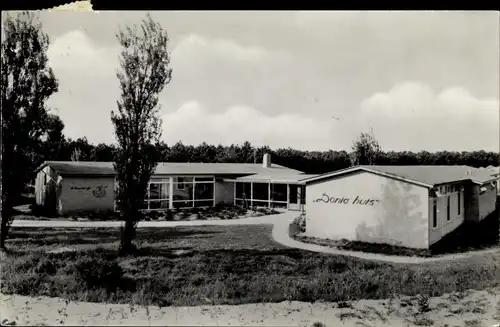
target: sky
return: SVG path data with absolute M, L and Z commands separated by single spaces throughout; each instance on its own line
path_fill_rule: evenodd
M 152 12 L 151 16 L 167 30 L 170 40 L 172 79 L 160 96 L 164 141 L 170 145 L 180 140 L 185 144 L 228 144 L 248 141 L 257 146 L 268 145 L 272 148 L 290 147 L 304 150 L 349 149 L 353 141 L 360 133 L 372 130 L 384 150 L 413 151 L 499 150 L 499 113 L 500 73 L 499 15 L 495 12 L 403 12 L 291 11 L 177 12 Z M 59 91 L 49 99 L 49 104 L 65 123 L 65 134 L 72 138 L 86 136 L 90 142 L 115 142 L 109 111 L 116 109 L 119 92 L 117 77 L 119 47 L 115 34 L 124 26 L 141 23 L 147 12 L 40 12 L 40 19 L 50 39 L 49 61 L 60 83 Z

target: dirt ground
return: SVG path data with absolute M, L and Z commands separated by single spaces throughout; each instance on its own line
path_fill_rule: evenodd
M 415 298 L 395 298 L 391 300 L 365 300 L 349 303 L 316 303 L 290 302 L 225 306 L 167 307 L 135 307 L 131 305 L 104 304 L 66 301 L 58 298 L 14 296 L 1 294 L 0 317 L 3 325 L 9 324 L 15 321 L 16 325 L 123 325 L 164 325 L 228 326 L 232 325 L 249 326 L 312 326 L 316 323 L 322 323 L 326 326 L 398 326 L 468 326 L 494 326 L 500 322 L 500 288 L 484 291 L 471 291 L 461 295 L 454 294 L 430 299 L 425 304 Z

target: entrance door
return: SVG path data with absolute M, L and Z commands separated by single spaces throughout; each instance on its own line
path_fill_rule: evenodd
M 289 200 L 288 209 L 291 210 L 300 210 L 300 202 L 299 189 L 298 185 L 289 185 Z

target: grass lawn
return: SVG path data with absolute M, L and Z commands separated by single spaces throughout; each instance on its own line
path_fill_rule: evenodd
M 272 226 L 249 225 L 245 226 L 214 226 L 138 229 L 137 244 L 139 249 L 135 255 L 121 258 L 116 255 L 120 230 L 108 228 L 93 229 L 85 228 L 13 228 L 7 246 L 14 251 L 2 259 L 2 293 L 38 296 L 42 295 L 62 297 L 71 300 L 160 305 L 239 304 L 261 302 L 279 302 L 287 300 L 308 301 L 340 301 L 389 298 L 395 295 L 424 295 L 435 296 L 450 292 L 463 292 L 468 289 L 483 289 L 500 285 L 500 257 L 492 255 L 476 256 L 463 261 L 410 265 L 375 263 L 347 257 L 335 256 L 285 248 L 273 241 L 271 235 Z M 57 252 L 68 247 L 78 250 Z

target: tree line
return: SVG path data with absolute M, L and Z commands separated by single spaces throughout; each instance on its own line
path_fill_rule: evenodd
M 211 145 L 204 142 L 198 145 L 186 145 L 180 142 L 171 145 L 161 142 L 156 146 L 158 151 L 158 161 L 163 162 L 248 163 L 262 163 L 263 153 L 271 153 L 271 162 L 312 174 L 319 174 L 345 168 L 351 166 L 351 151 L 339 150 L 317 151 L 311 151 L 288 148 L 272 149 L 267 146 L 256 147 L 247 141 L 242 144 L 222 145 Z M 366 164 L 389 165 L 465 165 L 476 167 L 499 166 L 500 160 L 499 152 L 478 151 L 443 151 L 435 152 L 421 151 L 417 152 L 407 151 L 380 151 L 376 153 L 372 162 Z M 57 142 L 46 142 L 46 152 L 40 154 L 39 163 L 45 160 L 76 161 L 113 161 L 116 153 L 116 145 L 103 143 L 95 144 L 89 143 L 85 137 L 74 140 L 63 138 Z

